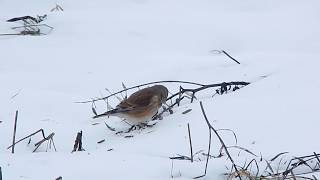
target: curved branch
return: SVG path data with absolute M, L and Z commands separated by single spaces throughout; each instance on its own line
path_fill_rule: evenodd
M 128 88 L 122 90 L 112 94 L 105 97 L 95 99 L 86 101 L 82 101 L 76 102 L 74 103 L 91 103 L 97 101 L 108 99 L 108 98 L 117 94 L 119 94 L 128 90 L 141 87 L 144 86 L 152 84 L 163 83 L 180 83 L 196 85 L 204 87 L 205 85 L 206 87 L 206 85 L 198 83 L 186 81 L 179 81 L 171 80 L 173 81 L 167 80 L 169 81 L 159 81 L 151 82 L 143 84 L 142 84 Z

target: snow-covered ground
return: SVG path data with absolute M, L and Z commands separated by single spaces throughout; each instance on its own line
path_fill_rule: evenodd
M 51 1 L 31 0 L 27 1 L 11 0 L 0 0 L 0 33 L 13 33 L 10 28 L 19 24 L 5 22 L 9 18 L 27 15 L 38 15 L 49 14 L 45 23 L 55 28 L 48 36 L 0 36 L 0 108 L 0 164 L 4 180 L 28 179 L 33 180 L 54 179 L 60 176 L 64 179 L 88 180 L 117 179 L 168 179 L 172 178 L 189 179 L 202 174 L 205 166 L 205 158 L 200 156 L 201 161 L 193 162 L 168 159 L 176 154 L 189 155 L 187 123 L 190 123 L 194 151 L 207 150 L 208 130 L 199 105 L 199 100 L 203 101 L 208 118 L 215 127 L 232 129 L 237 135 L 238 145 L 244 147 L 268 160 L 281 152 L 288 151 L 287 160 L 292 156 L 307 155 L 320 151 L 317 135 L 320 123 L 319 113 L 320 99 L 318 93 L 320 89 L 319 55 L 320 41 L 320 2 L 316 0 L 301 1 L 297 0 L 247 0 L 243 1 L 191 0 L 119 0 L 71 1 L 67 0 Z M 209 92 L 200 93 L 197 101 L 191 104 L 185 100 L 180 107 L 173 108 L 174 114 L 165 114 L 163 120 L 158 122 L 154 127 L 131 132 L 132 138 L 124 138 L 124 135 L 116 135 L 105 126 L 102 119 L 94 121 L 92 117 L 91 104 L 78 104 L 73 102 L 109 95 L 105 88 L 115 92 L 122 89 L 122 82 L 128 87 L 157 80 L 184 80 L 207 84 L 231 81 L 248 81 L 253 83 L 235 92 L 211 98 Z M 17 145 L 13 155 L 7 148 L 12 142 L 15 110 L 19 110 L 17 130 L 17 140 L 41 128 L 45 130 L 46 136 L 53 131 L 57 153 L 50 149 L 47 153 L 43 144 L 35 154 L 33 144 L 42 139 L 40 136 L 33 137 L 30 145 L 27 140 Z M 223 173 L 229 172 L 230 162 L 225 157 L 217 159 L 210 159 L 206 179 L 224 179 Z M 83 133 L 83 145 L 86 151 L 71 153 L 76 135 L 81 129 Z M 242 165 L 253 157 L 243 152 L 238 156 L 239 149 L 230 151 L 237 163 Z M 104 121 L 118 130 L 128 129 L 127 125 L 114 116 Z M 215 54 L 210 51 L 222 49 L 226 51 L 242 63 L 237 64 L 222 54 Z M 234 140 L 232 133 L 221 133 L 227 144 L 234 145 Z M 211 153 L 215 155 L 220 147 L 218 140 L 214 139 Z M 172 93 L 176 92 L 180 84 L 165 84 Z M 106 107 L 104 103 L 97 103 L 98 112 L 104 112 Z M 49 12 L 57 3 L 65 10 Z M 186 109 L 193 109 L 190 113 L 182 114 Z M 101 139 L 105 139 L 105 143 L 97 144 Z M 118 102 L 114 98 L 113 105 Z M 91 125 L 96 122 L 101 124 Z

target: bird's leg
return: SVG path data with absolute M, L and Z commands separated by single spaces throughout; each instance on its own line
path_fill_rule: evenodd
M 118 132 L 121 133 L 129 133 L 133 131 L 133 130 L 137 130 L 144 129 L 147 127 L 152 127 L 157 123 L 152 124 L 144 123 L 139 123 L 141 124 L 132 125 L 127 131 L 123 132 Z
M 165 105 L 168 107 L 162 106 L 165 112 L 167 109 L 171 115 L 172 113 L 173 115 L 172 106 L 168 105 L 165 101 L 164 104 Z
M 142 124 L 133 125 L 128 129 L 129 130 L 124 133 L 128 133 L 134 130 L 145 129 L 143 128 L 151 126 L 144 123 L 140 123 Z
M 144 128 L 143 129 L 147 127 L 152 127 L 156 124 L 158 123 L 148 124 L 146 121 L 145 123 L 141 123 L 137 126 L 140 128 Z

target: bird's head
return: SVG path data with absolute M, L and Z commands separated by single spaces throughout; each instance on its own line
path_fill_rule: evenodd
M 168 90 L 165 86 L 161 85 L 156 85 L 152 87 L 154 88 L 158 91 L 161 103 L 165 103 L 167 99 L 168 95 Z

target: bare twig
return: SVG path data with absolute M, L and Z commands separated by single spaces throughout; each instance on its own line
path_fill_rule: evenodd
M 106 141 L 104 140 L 106 139 L 104 139 L 99 141 L 96 143 L 100 144 Z
M 13 99 L 20 94 L 20 93 L 22 89 L 19 89 L 17 93 L 16 92 L 13 96 L 12 95 L 10 99 L 12 100 Z
M 82 131 L 80 131 L 79 133 L 78 131 L 76 138 L 73 150 L 72 152 L 79 151 L 84 151 L 84 149 L 82 147 Z
M 249 150 L 240 146 L 230 146 L 226 148 L 230 149 L 228 148 L 234 148 L 242 150 L 256 157 L 258 157 L 258 156 Z
M 47 148 L 48 150 L 48 145 L 52 143 L 54 147 L 55 151 L 57 151 L 55 146 L 54 144 L 53 137 L 55 134 L 56 133 L 52 133 L 47 136 L 49 137 L 43 137 L 45 138 L 41 140 L 35 144 L 36 147 L 33 152 L 37 152 L 36 151 L 41 145 L 43 143 L 46 141 L 48 141 Z
M 178 154 L 176 155 L 178 156 L 170 157 L 169 158 L 169 159 L 180 160 L 191 160 L 191 158 L 190 157 Z
M 317 155 L 314 151 L 313 153 L 316 158 L 318 162 L 319 164 L 320 162 L 320 158 L 319 160 L 318 153 Z
M 39 22 L 38 21 L 35 17 L 29 16 L 21 16 L 23 17 L 18 17 L 12 18 L 6 21 L 9 22 L 24 21 L 29 20 L 35 23 Z
M 174 97 L 178 96 L 180 93 L 180 96 L 185 93 L 188 92 L 190 92 L 194 94 L 200 91 L 205 89 L 219 87 L 224 91 L 221 92 L 223 92 L 228 89 L 226 88 L 229 86 L 245 86 L 250 84 L 249 82 L 237 81 L 233 82 L 227 82 L 219 83 L 215 84 L 203 85 L 201 87 L 193 89 L 186 89 L 181 87 L 179 91 L 180 92 L 178 92 L 167 98 L 167 101 L 173 98 Z
M 19 140 L 10 146 L 6 148 L 8 149 L 12 147 L 16 144 L 30 137 L 35 135 L 36 134 L 40 132 L 42 133 L 43 138 L 45 138 L 44 130 L 42 129 L 41 129 L 37 131 Z
M 241 180 L 241 177 L 237 167 L 235 164 L 233 159 L 228 150 L 228 149 L 223 140 L 220 136 L 216 130 L 210 123 L 205 113 L 202 102 L 200 100 L 200 106 L 204 117 L 210 130 L 212 130 L 218 138 L 226 153 L 231 162 L 233 167 L 234 167 L 235 170 L 238 175 L 238 178 Z
M 240 62 L 236 60 L 236 59 L 231 56 L 226 52 L 224 50 L 220 51 L 224 54 L 237 63 L 240 64 Z
M 295 175 L 293 171 L 289 172 L 291 173 L 292 177 L 293 180 L 297 180 Z
M 213 50 L 209 52 L 217 54 L 222 54 L 222 53 L 226 55 L 228 57 L 234 61 L 238 64 L 240 64 L 240 62 L 238 61 L 226 52 L 227 51 L 221 50 Z
M 94 115 L 97 116 L 98 115 L 96 111 L 96 107 L 94 102 L 92 102 L 92 104 L 91 108 Z
M 266 159 L 265 161 L 267 165 L 268 166 L 266 167 L 270 169 L 272 174 L 274 174 L 274 171 L 270 164 Z
M 259 173 L 259 169 L 260 170 L 257 162 L 256 159 L 252 159 L 244 169 L 246 172 L 250 166 L 251 167 L 254 162 L 257 170 L 256 175 L 257 177 Z
M 15 145 L 14 147 L 15 143 L 16 131 L 17 124 L 18 114 L 18 109 L 15 114 L 14 128 L 13 135 L 13 140 L 12 147 L 11 151 L 12 149 L 12 154 L 14 154 L 14 149 Z
M 320 156 L 320 154 L 315 154 L 311 155 L 303 156 L 293 158 L 292 160 L 300 159 L 311 158 L 315 158 L 315 156 Z
M 123 89 L 127 89 L 123 82 L 122 81 L 122 85 Z M 125 95 L 124 99 L 127 99 L 127 91 L 125 91 Z M 121 94 L 122 96 L 122 93 Z
M 188 132 L 189 138 L 190 152 L 190 159 L 192 163 L 193 161 L 193 151 L 192 144 L 191 135 L 189 123 L 188 124 Z
M 208 125 L 209 135 L 208 146 L 207 157 L 206 161 L 205 170 L 204 174 L 196 177 L 193 178 L 195 179 L 201 178 L 205 176 L 206 176 L 207 172 L 208 164 L 210 156 L 211 146 L 212 133 L 210 128 Z
M 0 180 L 2 180 L 2 169 L 0 165 Z
M 217 131 L 228 131 L 232 133 L 235 139 L 235 143 L 237 146 L 238 141 L 237 137 L 234 131 L 230 129 L 217 129 Z
M 171 171 L 170 175 L 171 173 L 171 178 L 175 178 L 173 176 L 173 165 L 174 167 L 173 163 L 174 159 L 171 159 Z
M 290 152 L 282 152 L 278 154 L 269 161 L 273 161 L 279 157 L 280 156 L 288 153 Z
M 50 10 L 51 12 L 56 11 L 64 11 L 62 7 L 60 5 L 56 4 L 56 6 Z
M 208 152 L 207 153 L 208 155 L 206 160 L 205 173 L 204 175 L 206 175 L 207 171 L 209 157 L 211 149 L 211 144 L 212 140 L 211 142 L 212 137 L 212 133 L 210 129 L 211 128 L 207 128 L 209 129 L 209 137 Z
M 56 152 L 57 151 L 54 143 L 53 137 L 55 133 L 51 133 L 48 137 L 46 137 L 43 129 L 39 129 L 39 130 L 19 140 L 8 147 L 7 148 L 7 149 L 12 148 L 14 148 L 15 145 L 20 142 L 37 134 L 41 132 L 41 134 L 43 138 L 42 140 L 35 144 L 36 147 L 34 151 L 32 152 L 35 152 L 43 142 L 48 141 L 47 147 L 50 144 L 51 147 L 51 142 L 54 148 Z M 31 139 L 30 139 L 28 144 L 29 144 Z
M 55 29 L 53 27 L 46 24 L 26 24 L 28 25 L 21 26 L 17 26 L 12 28 L 12 29 L 16 29 L 30 27 L 28 28 L 32 27 L 36 27 L 43 26 L 47 27 L 51 30 Z
M 114 131 L 115 131 L 115 128 L 113 128 L 110 126 L 105 122 L 104 123 L 109 130 Z
M 192 111 L 192 109 L 187 109 L 187 110 L 182 112 L 182 114 L 186 114 Z

